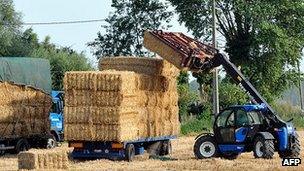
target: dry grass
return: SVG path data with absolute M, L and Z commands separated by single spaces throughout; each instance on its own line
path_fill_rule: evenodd
M 194 159 L 193 151 L 192 147 L 194 142 L 194 137 L 181 137 L 178 139 L 173 141 L 173 151 L 172 158 L 178 159 L 174 161 L 163 161 L 157 160 L 147 159 L 147 155 L 142 156 L 137 158 L 134 162 L 129 163 L 124 161 L 97 160 L 87 161 L 70 161 L 70 170 L 223 170 L 227 171 L 232 170 L 257 170 L 261 171 L 268 170 L 270 171 L 275 170 L 304 170 L 304 164 L 302 164 L 297 167 L 281 167 L 281 160 L 276 153 L 275 157 L 272 160 L 254 159 L 252 153 L 245 153 L 241 155 L 235 160 L 226 160 L 217 158 L 213 159 L 203 160 L 198 160 Z M 4 157 L 0 157 L 0 170 L 18 170 L 18 163 L 17 156 L 9 155 L 5 155 Z M 300 132 L 301 142 L 302 148 L 304 145 L 304 132 Z M 304 153 L 302 150 L 300 158 L 304 159 Z M 66 144 L 61 148 L 66 149 Z

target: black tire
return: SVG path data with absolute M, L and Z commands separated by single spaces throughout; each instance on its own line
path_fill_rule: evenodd
M 133 160 L 135 156 L 135 148 L 133 144 L 127 144 L 125 151 L 125 159 L 129 162 L 133 161 Z
M 160 156 L 169 155 L 171 155 L 172 151 L 172 145 L 170 140 L 166 141 L 165 140 L 162 144 L 161 149 Z
M 217 157 L 218 155 L 218 150 L 217 145 L 213 137 L 209 135 L 205 135 L 207 136 L 203 136 L 197 139 L 194 145 L 194 153 L 196 158 L 199 159 L 209 158 L 213 157 Z
M 221 157 L 222 158 L 229 160 L 233 160 L 237 158 L 239 154 L 233 153 L 225 153 L 227 154 L 222 154 Z
M 25 151 L 29 150 L 29 144 L 27 140 L 25 139 L 22 139 L 18 140 L 18 141 L 15 147 L 14 152 L 15 153 L 17 154 L 23 151 Z
M 279 150 L 279 154 L 280 158 L 295 158 L 299 157 L 300 153 L 300 143 L 298 137 L 296 137 L 295 136 L 294 141 L 291 146 L 291 149 L 287 151 L 281 152 Z
M 147 152 L 151 155 L 161 155 L 162 152 L 163 142 L 159 141 L 157 142 L 155 142 L 151 144 L 147 147 Z
M 254 147 L 253 152 L 255 158 L 259 158 L 272 159 L 274 154 L 274 144 L 273 140 L 268 140 L 261 136 L 259 136 L 255 139 L 254 143 Z

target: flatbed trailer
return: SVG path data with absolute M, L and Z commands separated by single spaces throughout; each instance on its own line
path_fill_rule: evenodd
M 132 161 L 135 155 L 139 155 L 144 154 L 145 149 L 149 154 L 157 155 L 161 155 L 159 156 L 171 154 L 172 148 L 171 144 L 171 140 L 178 138 L 175 136 L 159 136 L 161 137 L 156 137 L 140 138 L 140 139 L 121 142 L 109 141 L 69 141 L 69 146 L 74 148 L 71 154 L 74 159 L 89 159 L 104 158 L 114 160 L 123 160 Z

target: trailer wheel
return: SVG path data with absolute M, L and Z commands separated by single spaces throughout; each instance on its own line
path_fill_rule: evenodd
M 274 144 L 273 140 L 268 140 L 260 136 L 259 136 L 255 139 L 254 146 L 254 151 L 253 149 L 254 157 L 257 158 L 262 158 L 269 159 L 273 158 L 274 152 Z
M 47 147 L 47 149 L 51 149 L 56 147 L 56 140 L 53 134 L 51 137 L 47 139 L 46 149 Z
M 133 160 L 135 156 L 135 148 L 133 144 L 127 144 L 125 151 L 125 156 L 126 160 L 130 162 L 133 161 Z
M 0 156 L 4 155 L 6 151 L 4 150 L 0 150 Z M 3 144 L 1 144 L 0 147 L 5 147 L 5 145 Z
M 166 141 L 165 140 L 162 144 L 161 149 L 160 156 L 169 155 L 171 155 L 172 151 L 172 145 L 170 140 Z
M 27 151 L 29 148 L 29 144 L 27 140 L 25 139 L 22 139 L 18 140 L 18 141 L 15 147 L 14 152 L 17 154 L 22 151 Z

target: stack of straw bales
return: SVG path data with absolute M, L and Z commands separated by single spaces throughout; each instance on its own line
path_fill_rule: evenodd
M 19 153 L 18 156 L 18 168 L 21 169 L 25 169 L 29 170 L 34 169 L 39 169 L 43 170 L 48 169 L 54 170 L 63 169 L 65 170 L 68 169 L 68 156 L 67 151 L 66 151 L 62 149 L 55 149 L 45 150 L 31 149 L 31 150 Z
M 51 97 L 43 92 L 37 89 L 32 88 L 27 86 L 17 85 L 11 83 L 5 82 L 0 82 L 0 96 L 1 94 L 0 103 L 0 137 L 4 138 L 5 137 L 9 138 L 10 137 L 26 136 L 34 134 L 39 134 L 48 132 L 50 128 L 49 125 L 49 112 L 52 104 Z
M 178 109 L 177 103 L 178 101 L 178 96 L 176 88 L 176 77 L 178 76 L 179 70 L 165 61 L 158 59 L 127 57 L 118 57 L 114 58 L 104 58 L 100 63 L 100 70 L 104 70 L 97 72 L 70 72 L 66 73 L 64 81 L 65 95 L 66 104 L 65 109 L 65 138 L 68 140 L 84 140 L 107 141 L 123 141 L 149 137 L 172 135 L 177 135 L 179 132 Z

